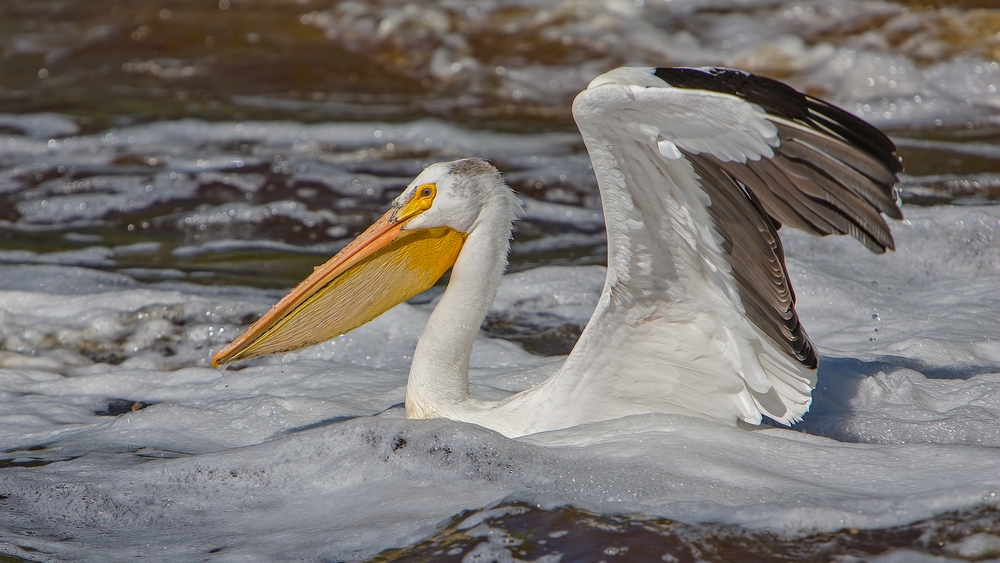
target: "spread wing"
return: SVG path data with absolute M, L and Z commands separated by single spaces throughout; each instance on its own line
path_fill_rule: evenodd
M 726 69 L 655 69 L 621 68 L 596 78 L 575 100 L 573 110 L 589 152 L 600 187 L 608 231 L 608 277 L 597 309 L 562 371 L 541 391 L 574 398 L 578 408 L 608 410 L 609 418 L 635 412 L 690 412 L 729 421 L 736 417 L 759 424 L 762 414 L 787 424 L 799 420 L 810 404 L 818 357 L 795 312 L 795 300 L 777 231 L 783 224 L 817 235 L 850 234 L 876 253 L 893 247 L 893 238 L 882 214 L 901 219 L 893 186 L 901 169 L 893 144 L 876 128 L 841 110 L 773 80 Z

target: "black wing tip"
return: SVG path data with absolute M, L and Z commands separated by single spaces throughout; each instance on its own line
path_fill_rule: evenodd
M 703 68 L 670 68 L 664 67 L 655 69 L 653 74 L 675 88 L 700 89 L 732 95 L 758 105 L 771 114 L 794 120 L 805 120 L 808 114 L 807 96 L 781 81 L 739 70 L 719 67 Z
M 878 161 L 896 177 L 904 170 L 894 142 L 878 128 L 861 118 L 828 102 L 801 92 L 778 80 L 740 70 L 717 67 L 696 68 L 680 67 L 661 67 L 655 69 L 653 74 L 671 86 L 678 88 L 706 90 L 735 96 L 761 107 L 769 114 L 805 125 L 822 133 L 836 135 L 867 153 Z
M 841 108 L 823 100 L 810 96 L 806 96 L 808 107 L 810 111 L 809 120 L 811 125 L 829 126 L 833 123 L 835 132 L 846 140 L 862 149 L 881 163 L 896 177 L 903 171 L 903 164 L 898 155 L 897 148 L 890 138 L 881 130 L 867 121 Z

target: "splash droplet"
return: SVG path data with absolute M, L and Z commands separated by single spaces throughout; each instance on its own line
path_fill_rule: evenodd
M 226 379 L 225 373 L 227 369 L 228 365 L 224 364 L 220 366 L 217 369 L 220 374 L 222 378 L 224 383 L 224 387 L 228 388 L 228 383 Z

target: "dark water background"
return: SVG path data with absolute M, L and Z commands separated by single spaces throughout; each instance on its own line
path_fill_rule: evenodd
M 14 263 L 51 261 L 122 270 L 142 280 L 172 279 L 286 288 L 365 227 L 426 163 L 476 154 L 491 158 L 525 199 L 571 207 L 528 214 L 518 225 L 511 268 L 603 262 L 604 248 L 596 186 L 568 109 L 573 96 L 596 74 L 622 64 L 719 64 L 727 62 L 727 27 L 790 13 L 780 2 L 687 4 L 672 10 L 654 3 L 623 16 L 603 3 L 548 3 L 544 9 L 514 3 L 254 1 L 140 1 L 3 0 L 0 9 L 0 143 L 0 227 L 0 259 Z M 882 123 L 898 137 L 907 168 L 903 200 L 927 205 L 955 200 L 992 201 L 1000 192 L 996 106 L 931 94 L 923 102 L 941 104 L 941 126 L 922 119 Z M 776 24 L 781 32 L 802 35 L 806 51 L 828 44 L 863 44 L 871 34 L 927 65 L 946 65 L 950 57 L 1000 57 L 1000 16 L 989 0 L 941 15 L 917 2 L 923 20 L 900 25 L 900 8 L 874 9 L 849 18 L 849 10 Z M 851 97 L 780 55 L 747 58 L 749 69 L 782 78 L 817 95 Z M 651 29 L 668 37 L 695 36 L 701 46 L 688 52 L 641 37 Z M 414 122 L 442 128 L 426 139 L 405 138 Z M 249 125 L 285 123 L 285 131 L 250 132 Z M 167 138 L 157 137 L 162 122 L 175 124 Z M 24 122 L 26 113 L 63 118 Z M 212 131 L 205 123 L 238 124 Z M 935 39 L 935 50 L 912 47 Z M 308 126 L 329 127 L 309 136 Z M 12 144 L 37 143 L 11 151 Z
M 548 3 L 544 9 L 527 4 L 280 1 L 0 0 L 0 262 L 77 265 L 124 272 L 144 281 L 171 280 L 289 288 L 373 220 L 427 162 L 476 154 L 491 158 L 526 201 L 526 219 L 518 224 L 511 268 L 518 270 L 540 265 L 603 263 L 605 250 L 596 187 L 568 108 L 573 97 L 594 75 L 622 64 L 725 64 L 728 22 L 778 17 L 798 5 L 779 2 L 678 3 L 677 9 L 650 6 L 631 19 L 602 3 Z M 815 561 L 864 559 L 898 547 L 971 560 L 1000 555 L 948 552 L 948 542 L 1000 527 L 997 509 L 982 509 L 888 530 L 847 531 L 790 539 L 728 527 L 584 513 L 570 508 L 548 511 L 515 505 L 480 519 L 490 529 L 462 527 L 471 514 L 458 515 L 436 535 L 414 546 L 385 553 L 378 560 L 425 561 L 458 560 L 485 537 L 517 548 L 527 560 L 562 552 L 564 561 L 607 559 L 689 561 Z M 907 204 L 992 204 L 1000 195 L 1000 96 L 939 101 L 944 120 L 892 120 L 880 123 L 897 139 L 907 170 L 901 194 Z M 1000 12 L 994 0 L 908 1 L 870 10 L 789 24 L 808 50 L 822 44 L 865 45 L 905 55 L 926 68 L 976 58 L 988 62 L 1000 59 Z M 852 94 L 828 89 L 804 68 L 776 56 L 749 69 L 787 80 L 813 94 L 853 100 Z M 635 37 L 647 30 L 635 22 L 679 36 L 686 33 L 701 42 L 693 61 Z M 824 13 L 839 3 L 802 3 Z

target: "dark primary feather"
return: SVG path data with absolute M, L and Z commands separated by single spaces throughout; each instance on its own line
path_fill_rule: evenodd
M 714 157 L 684 153 L 701 179 L 702 186 L 713 202 L 708 209 L 718 232 L 723 238 L 723 250 L 729 263 L 748 318 L 787 353 L 809 368 L 818 366 L 818 357 L 795 312 L 795 296 L 786 270 L 782 246 L 774 225 L 769 219 L 758 199 L 718 165 Z
M 787 85 L 779 81 L 733 69 L 719 68 L 657 68 L 653 74 L 673 87 L 680 88 L 706 90 L 732 95 L 761 106 L 768 114 L 779 116 L 791 120 L 806 120 L 809 116 L 808 106 L 804 95 Z
M 832 105 L 806 95 L 776 80 L 728 69 L 659 68 L 653 73 L 672 87 L 712 91 L 735 96 L 761 107 L 777 129 L 779 142 L 773 157 L 743 162 L 723 160 L 707 152 L 698 154 L 683 150 L 711 201 L 708 209 L 718 233 L 723 237 L 723 248 L 748 318 L 785 351 L 807 367 L 816 368 L 819 359 L 795 312 L 795 299 L 784 261 L 783 249 L 776 231 L 783 224 L 820 236 L 848 233 L 877 254 L 895 246 L 883 214 L 901 220 L 894 187 L 902 168 L 892 143 L 879 129 Z
M 733 69 L 719 68 L 657 68 L 653 74 L 675 88 L 700 89 L 733 95 L 762 107 L 768 114 L 808 125 L 814 129 L 831 131 L 835 135 L 864 150 L 882 162 L 883 166 L 895 173 L 902 172 L 902 167 L 895 153 L 896 147 L 879 129 L 851 114 L 822 100 L 804 94 L 777 80 Z
M 875 253 L 895 248 L 892 235 L 881 213 L 897 219 L 903 218 L 896 201 L 894 186 L 902 169 L 893 143 L 878 129 L 853 115 L 823 101 L 801 93 L 779 81 L 731 69 L 659 68 L 653 74 L 675 88 L 700 89 L 732 95 L 761 107 L 778 130 L 780 145 L 774 149 L 775 157 L 745 162 L 724 162 L 710 157 L 708 162 L 723 169 L 727 175 L 741 184 L 757 198 L 765 212 L 775 221 L 821 236 L 832 234 L 850 234 Z

